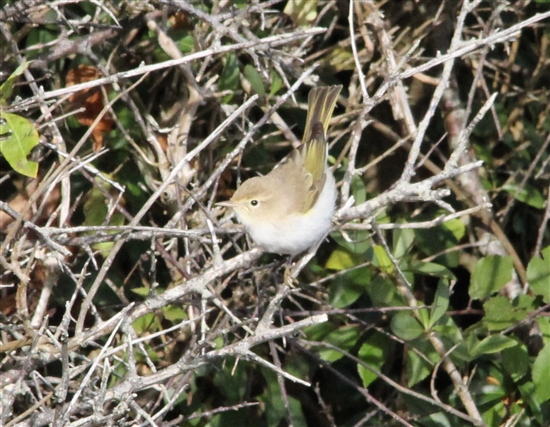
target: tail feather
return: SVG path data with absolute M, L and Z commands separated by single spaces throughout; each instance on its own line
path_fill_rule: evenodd
M 342 86 L 333 86 L 315 88 L 310 91 L 308 99 L 308 111 L 303 141 L 299 154 L 300 160 L 306 172 L 308 190 L 305 202 L 305 211 L 308 211 L 316 202 L 324 186 L 326 178 L 325 173 L 327 151 L 326 140 L 326 136 L 328 125 L 334 109 L 338 94 L 341 90 Z
M 306 121 L 306 125 L 302 142 L 307 143 L 312 138 L 313 126 L 315 123 L 320 122 L 323 128 L 323 132 L 326 134 L 329 122 L 335 106 L 337 98 L 343 86 L 339 85 L 338 86 L 318 87 L 311 90 L 308 97 L 308 111 Z

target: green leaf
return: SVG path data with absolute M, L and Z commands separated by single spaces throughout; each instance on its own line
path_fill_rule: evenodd
M 410 263 L 409 270 L 415 273 L 420 273 L 431 276 L 436 277 L 452 280 L 456 279 L 455 275 L 447 268 L 440 264 L 429 262 L 416 261 Z
M 542 250 L 543 259 L 535 256 L 530 260 L 527 270 L 527 279 L 532 290 L 537 294 L 542 296 L 545 303 L 550 303 L 550 246 Z
M 475 333 L 471 332 L 473 333 L 466 334 L 463 340 L 459 344 L 457 348 L 453 352 L 453 356 L 457 357 L 461 360 L 465 361 L 469 363 L 473 360 L 472 354 L 472 350 L 479 342 L 479 341 Z
M 345 46 L 334 45 L 334 48 L 329 51 L 325 57 L 325 63 L 329 66 L 333 68 L 337 72 L 354 69 L 354 60 L 353 55 L 350 49 Z
M 340 349 L 347 351 L 351 349 L 356 343 L 361 333 L 361 328 L 354 326 L 344 326 L 332 331 L 323 338 L 323 342 L 329 343 Z M 332 362 L 340 359 L 343 355 L 340 351 L 329 348 L 322 348 L 319 352 L 320 357 L 325 361 Z
M 338 271 L 346 270 L 360 264 L 362 260 L 355 256 L 349 252 L 341 249 L 335 249 L 331 254 L 325 265 L 325 268 Z
M 341 246 L 351 252 L 355 254 L 363 254 L 368 251 L 371 247 L 371 241 L 369 232 L 365 230 L 346 230 L 345 235 L 345 239 L 340 231 L 336 231 L 331 233 L 331 237 Z
M 434 366 L 426 360 L 420 355 L 413 351 L 407 351 L 407 361 L 406 365 L 407 371 L 407 383 L 409 387 L 411 387 L 424 379 L 429 376 Z
M 394 270 L 394 265 L 392 261 L 388 255 L 385 248 L 380 245 L 376 245 L 373 247 L 375 258 L 373 261 L 374 265 L 378 266 L 384 273 L 392 274 Z
M 428 377 L 431 373 L 435 364 L 440 360 L 440 357 L 435 350 L 429 341 L 427 341 L 423 336 L 407 343 L 410 347 L 406 353 L 406 375 L 408 387 L 411 387 Z
M 513 184 L 505 184 L 502 188 L 516 199 L 533 207 L 539 209 L 543 209 L 545 205 L 546 201 L 545 197 L 543 196 L 541 192 L 528 184 L 525 184 L 520 190 L 517 185 Z
M 185 311 L 179 306 L 169 305 L 162 308 L 162 311 L 166 319 L 173 322 L 181 321 L 188 318 L 186 317 L 188 317 Z
M 362 333 L 362 329 L 357 326 L 347 326 L 337 327 L 329 322 L 325 322 L 321 324 L 305 328 L 304 331 L 308 340 L 312 341 L 329 343 L 346 351 L 352 348 L 356 343 Z M 322 359 L 328 361 L 334 361 L 339 359 L 343 356 L 340 351 L 329 348 L 320 348 L 319 353 Z
M 550 318 L 548 317 L 539 317 L 535 319 L 540 329 L 542 335 L 549 337 L 550 337 Z
M 506 397 L 506 393 L 501 384 L 499 383 L 495 384 L 489 383 L 480 387 L 479 394 L 477 395 L 475 401 L 479 408 L 488 408 L 483 414 L 483 419 L 486 423 L 486 425 L 493 426 L 497 426 L 501 425 L 504 412 L 504 406 L 503 402 Z
M 194 39 L 191 35 L 187 35 L 181 38 L 180 38 L 178 42 L 178 46 L 181 52 L 184 53 L 188 53 L 192 52 L 195 46 Z
M 221 369 L 217 371 L 213 379 L 215 387 L 223 392 L 227 397 L 229 402 L 240 402 L 246 394 L 247 390 L 246 384 L 249 373 L 246 364 L 240 364 L 231 370 Z M 269 379 L 273 379 L 273 377 L 269 375 Z M 217 348 L 223 348 L 223 342 L 222 342 L 222 346 Z
M 437 332 L 440 336 L 440 337 L 453 343 L 462 342 L 464 338 L 463 339 L 462 329 L 458 327 L 453 318 L 445 314 L 439 319 L 437 324 L 433 327 L 433 331 Z
M 445 222 L 442 225 L 453 234 L 456 240 L 459 241 L 464 237 L 466 230 L 466 226 L 464 222 L 460 219 L 456 218 Z
M 363 203 L 367 200 L 367 193 L 366 189 L 365 184 L 361 176 L 353 176 L 351 183 L 351 192 L 354 198 L 356 205 Z
M 425 329 L 419 322 L 410 311 L 400 311 L 395 314 L 392 318 L 391 323 L 391 328 L 394 334 L 400 338 L 404 340 L 411 340 L 416 338 L 425 333 Z
M 244 68 L 243 74 L 250 83 L 254 91 L 259 95 L 263 97 L 267 94 L 266 93 L 262 78 L 258 71 L 251 65 L 247 64 Z
M 229 53 L 226 55 L 226 59 L 224 67 L 220 74 L 219 85 L 220 90 L 224 91 L 227 90 L 234 91 L 238 88 L 239 80 L 239 65 L 237 57 L 234 53 Z M 222 102 L 226 103 L 230 101 L 234 94 L 232 93 L 228 95 L 223 97 Z
M 7 79 L 0 87 L 0 105 L 7 105 L 7 102 L 11 95 L 12 94 L 13 86 L 18 77 L 23 74 L 28 67 L 30 63 L 24 60 L 16 69 Z
M 307 27 L 311 25 L 315 20 L 317 16 L 317 0 L 289 0 L 286 4 L 283 12 L 291 17 L 294 22 L 298 25 L 303 27 Z
M 259 398 L 266 406 L 267 425 L 272 426 L 278 426 L 285 417 L 285 406 L 277 383 L 276 374 L 273 372 L 263 368 L 262 373 L 266 386 L 263 394 Z M 220 427 L 220 422 L 216 424 Z
M 32 49 L 38 45 L 46 46 L 51 42 L 55 40 L 59 41 L 59 31 L 53 31 L 51 26 L 47 25 L 41 25 L 28 32 L 28 36 L 22 41 L 25 45 L 27 47 L 26 54 L 27 59 L 32 58 L 38 58 L 42 53 L 43 55 L 42 49 Z M 56 14 L 52 8 L 41 17 L 41 19 L 56 19 Z M 7 4 L 4 0 L 1 4 Z
M 538 399 L 536 391 L 536 387 L 534 383 L 530 381 L 526 381 L 526 382 L 519 384 L 518 388 L 524 401 L 527 403 L 532 414 L 531 418 L 538 420 L 539 425 L 543 425 L 543 417 L 548 418 L 543 416 L 542 411 L 541 404 L 542 402 Z M 548 382 L 547 378 L 542 377 L 539 380 Z
M 504 257 L 493 255 L 479 259 L 473 269 L 471 280 L 470 295 L 472 299 L 484 299 L 503 288 L 512 278 L 513 263 L 512 258 L 508 256 Z
M 361 296 L 367 292 L 368 281 L 370 283 L 370 272 L 365 268 L 359 268 L 344 273 L 334 278 L 331 282 L 329 290 L 329 304 L 336 308 L 340 308 L 347 307 L 357 301 Z
M 517 382 L 523 378 L 529 371 L 530 363 L 530 358 L 524 345 L 517 345 L 506 349 L 502 353 L 502 357 L 503 367 L 513 380 Z
M 512 303 L 507 297 L 498 295 L 491 298 L 484 303 L 485 316 L 483 319 L 483 324 L 491 331 L 497 331 L 505 329 L 524 319 L 528 315 L 528 311 L 532 310 L 533 298 L 527 295 L 519 295 Z
M 389 278 L 382 275 L 378 275 L 372 279 L 366 286 L 367 291 L 374 306 L 391 306 L 400 303 L 395 300 L 395 287 Z
M 341 246 L 356 254 L 365 254 L 372 246 L 372 242 L 369 230 L 346 230 L 344 235 L 341 231 L 336 231 L 331 234 L 331 237 Z M 353 177 L 351 183 L 351 191 L 357 205 L 367 200 L 367 194 L 364 182 L 360 177 Z
M 419 229 L 415 230 L 416 238 L 416 246 L 427 255 L 439 254 L 434 262 L 451 268 L 459 265 L 459 251 L 453 250 L 447 250 L 456 247 L 458 242 L 453 230 L 452 232 L 443 223 L 443 225 L 429 229 Z M 422 216 L 419 220 L 424 219 Z
M 449 414 L 444 412 L 440 412 L 430 413 L 425 410 L 420 418 L 416 419 L 416 423 L 424 427 L 454 427 L 453 421 Z M 423 415 L 428 413 L 430 415 Z
M 307 327 L 303 329 L 303 333 L 304 332 L 308 340 L 312 341 L 316 341 L 318 342 L 323 341 L 324 337 L 334 329 L 335 325 L 330 322 L 323 322 L 323 323 Z
M 478 342 L 470 349 L 470 353 L 473 359 L 486 354 L 490 354 L 499 353 L 505 349 L 513 347 L 519 344 L 517 341 L 511 338 L 509 338 L 503 335 L 491 335 Z
M 140 317 L 133 322 L 132 325 L 135 330 L 137 334 L 141 334 L 145 332 L 152 332 L 160 330 L 161 326 L 157 317 L 153 314 L 149 313 Z
M 534 362 L 532 372 L 532 376 L 535 387 L 535 394 L 539 402 L 550 400 L 550 343 L 547 343 L 539 353 Z
M 396 228 L 393 233 L 393 253 L 394 257 L 398 260 L 407 254 L 413 243 L 415 238 L 414 230 L 406 228 L 402 229 Z
M 349 306 L 359 299 L 364 292 L 362 288 L 353 283 L 344 280 L 334 284 L 330 286 L 329 302 L 332 307 L 337 308 L 343 308 Z
M 84 200 L 83 211 L 85 218 L 85 224 L 90 226 L 109 225 L 113 226 L 122 225 L 125 223 L 125 218 L 121 212 L 116 211 L 111 214 L 107 225 L 107 217 L 109 213 L 108 201 L 102 190 L 98 186 L 102 186 L 104 191 L 109 191 L 111 187 L 96 177 L 97 186 L 94 186 L 85 196 Z M 112 249 L 115 241 L 107 241 L 93 244 L 93 248 L 99 252 L 102 256 L 107 256 Z M 112 233 L 116 233 L 116 231 L 112 231 Z
M 449 286 L 442 280 L 440 280 L 432 305 L 428 327 L 430 329 L 436 324 L 439 319 L 441 319 L 446 312 L 449 305 L 449 299 L 450 293 Z
M 132 288 L 131 291 L 132 292 L 140 296 L 146 297 L 149 296 L 150 292 L 150 288 L 148 287 L 135 287 L 137 288 Z
M 428 330 L 429 329 L 430 321 L 430 316 L 429 311 L 425 308 L 419 308 L 417 311 L 418 315 L 418 319 L 423 327 L 424 331 Z
M 358 358 L 367 365 L 377 371 L 381 371 L 384 364 L 388 359 L 390 347 L 389 339 L 384 334 L 376 333 L 370 337 L 366 343 L 361 346 L 358 352 Z M 358 367 L 358 372 L 362 380 L 364 387 L 368 387 L 372 382 L 378 378 L 377 374 L 363 365 L 359 364 Z
M 276 94 L 284 85 L 282 80 L 278 73 L 274 70 L 271 70 L 270 74 L 271 80 L 270 95 L 272 96 Z
M 38 163 L 27 160 L 27 157 L 35 146 L 39 143 L 39 135 L 34 125 L 27 119 L 17 115 L 0 111 L 0 152 L 13 169 L 19 173 L 36 179 L 38 168 Z

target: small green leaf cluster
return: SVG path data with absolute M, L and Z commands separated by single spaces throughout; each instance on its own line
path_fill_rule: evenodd
M 35 126 L 31 121 L 17 114 L 9 113 L 4 111 L 13 92 L 13 86 L 19 76 L 22 75 L 28 66 L 28 62 L 22 62 L 16 69 L 0 86 L 0 153 L 14 170 L 21 174 L 35 178 L 38 172 L 38 163 L 29 160 L 28 157 L 32 150 L 39 142 L 39 136 Z

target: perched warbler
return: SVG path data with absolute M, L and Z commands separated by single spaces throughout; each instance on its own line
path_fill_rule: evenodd
M 313 88 L 308 95 L 308 110 L 302 145 L 293 151 L 285 162 L 264 176 L 253 177 L 244 182 L 235 192 L 229 201 L 217 204 L 233 208 L 239 222 L 243 224 L 254 242 L 268 252 L 295 255 L 308 249 L 320 240 L 330 229 L 337 195 L 334 177 L 327 165 L 327 155 L 326 132 L 341 86 Z

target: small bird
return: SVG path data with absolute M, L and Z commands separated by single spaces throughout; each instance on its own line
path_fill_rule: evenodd
M 308 98 L 308 111 L 302 145 L 293 151 L 285 162 L 264 176 L 253 177 L 244 182 L 235 192 L 229 201 L 217 204 L 233 208 L 239 222 L 243 224 L 254 242 L 268 252 L 296 255 L 308 249 L 318 242 L 331 229 L 331 220 L 334 213 L 337 193 L 334 177 L 327 164 L 327 153 L 326 134 L 329 122 L 342 86 L 316 87 L 310 91 Z

